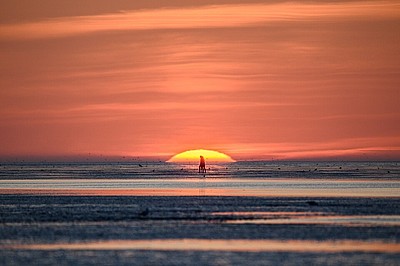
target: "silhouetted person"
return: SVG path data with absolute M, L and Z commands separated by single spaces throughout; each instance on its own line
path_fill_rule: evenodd
M 203 156 L 200 156 L 199 172 L 200 173 L 206 173 L 205 162 L 205 160 Z

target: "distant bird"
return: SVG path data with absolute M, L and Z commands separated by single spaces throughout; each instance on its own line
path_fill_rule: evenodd
M 149 214 L 149 210 L 147 207 L 146 209 L 139 213 L 140 218 L 141 217 L 144 217 L 148 215 Z
M 140 163 L 139 166 L 139 167 L 143 167 Z
M 307 201 L 307 204 L 310 206 L 318 206 L 318 203 L 315 201 Z

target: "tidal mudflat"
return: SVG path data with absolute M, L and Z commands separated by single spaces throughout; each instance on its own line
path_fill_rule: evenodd
M 334 178 L 327 167 L 321 175 L 300 170 L 292 165 L 272 167 L 284 169 L 284 174 L 269 177 L 265 168 L 266 176 L 262 177 L 262 166 L 249 167 L 244 177 L 229 174 L 230 169 L 223 168 L 224 174 L 210 174 L 206 177 L 195 175 L 171 177 L 160 176 L 140 178 L 125 176 L 121 178 L 87 178 L 94 173 L 85 172 L 84 167 L 60 166 L 50 167 L 41 165 L 45 170 L 42 178 L 25 178 L 8 176 L 0 179 L 0 261 L 2 265 L 86 265 L 90 264 L 105 265 L 115 264 L 122 265 L 247 265 L 250 260 L 253 265 L 299 265 L 303 264 L 320 265 L 398 265 L 400 261 L 400 185 L 399 178 L 392 174 L 397 170 L 394 164 L 380 180 L 376 177 L 382 166 L 366 165 L 350 166 L 362 169 L 353 171 L 357 176 L 345 172 L 338 178 Z M 111 170 L 115 165 L 94 165 L 86 168 Z M 48 171 L 53 171 L 51 175 L 57 174 L 57 167 L 62 178 L 49 178 Z M 163 169 L 171 175 L 168 164 L 157 169 Z M 310 168 L 314 166 L 303 164 L 297 167 Z M 77 168 L 81 171 L 77 179 Z M 334 171 L 339 171 L 335 164 Z M 142 166 L 138 171 L 144 171 Z

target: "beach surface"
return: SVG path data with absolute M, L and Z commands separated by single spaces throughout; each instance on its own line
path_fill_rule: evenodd
M 139 166 L 135 164 L 10 164 L 2 166 L 0 184 L 0 264 L 5 265 L 111 265 L 248 265 L 249 261 L 254 265 L 398 265 L 400 261 L 400 180 L 397 163 L 382 163 L 326 163 L 317 165 L 313 163 L 249 164 L 237 163 L 211 168 L 205 177 L 192 171 L 191 166 L 180 166 L 158 163 Z M 108 178 L 106 176 L 113 168 L 116 173 Z

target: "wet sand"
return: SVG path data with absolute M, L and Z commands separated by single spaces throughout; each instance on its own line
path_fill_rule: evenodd
M 172 165 L 163 163 L 143 164 L 141 168 L 135 164 L 79 163 L 75 164 L 63 163 L 9 164 L 0 168 L 0 265 L 282 265 L 400 265 L 400 170 L 396 162 L 335 163 L 293 162 L 287 163 L 241 162 L 230 165 L 214 165 L 204 178 L 188 166 Z
M 118 264 L 123 265 L 177 265 L 181 264 L 202 265 L 244 265 L 250 259 L 253 265 L 274 265 L 278 264 L 297 265 L 307 263 L 315 265 L 361 264 L 366 265 L 396 265 L 400 260 L 400 221 L 399 198 L 333 197 L 285 197 L 173 196 L 86 196 L 0 195 L 0 209 L 2 214 L 0 229 L 1 243 L 0 256 L 2 265 L 58 265 L 61 257 L 65 265 L 95 264 L 100 265 Z

